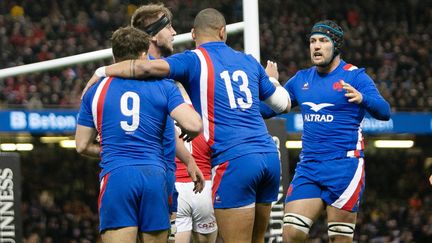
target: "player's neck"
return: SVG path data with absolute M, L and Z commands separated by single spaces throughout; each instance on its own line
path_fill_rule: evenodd
M 321 66 L 317 66 L 317 71 L 320 73 L 326 74 L 330 73 L 336 69 L 339 66 L 340 62 L 340 57 L 339 55 L 335 57 L 330 64 L 324 67 Z
M 148 54 L 154 58 L 156 59 L 160 59 L 161 57 L 161 51 L 156 47 L 154 46 L 156 45 L 151 44 L 149 47 Z
M 207 36 L 202 36 L 204 37 L 200 37 L 195 39 L 196 47 L 198 47 L 209 42 L 219 42 L 224 41 L 220 39 L 212 36 L 213 37 Z

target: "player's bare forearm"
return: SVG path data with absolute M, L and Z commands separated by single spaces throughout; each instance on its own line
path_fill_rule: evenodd
M 182 132 L 180 135 L 185 141 L 190 141 L 201 133 L 203 128 L 201 117 L 199 115 L 194 109 L 185 103 L 183 103 L 175 108 L 170 114 L 172 118 L 176 121 L 178 126 Z
M 90 144 L 87 148 L 80 153 L 81 154 L 89 157 L 96 158 L 100 158 L 100 145 L 98 144 Z
M 76 148 L 77 152 L 83 155 L 91 157 L 99 158 L 100 156 L 100 146 L 99 144 L 95 144 L 92 142 L 96 139 L 97 131 L 93 128 L 80 125 L 77 125 L 76 134 L 75 133 Z
M 176 128 L 175 132 L 176 142 L 176 157 L 183 163 L 187 166 L 190 162 L 194 160 L 192 156 L 185 146 L 184 141 L 179 137 L 180 133 L 179 133 Z
M 143 79 L 151 77 L 160 78 L 166 77 L 170 71 L 169 64 L 164 60 L 159 59 L 155 60 L 137 60 L 128 60 L 117 63 L 111 65 L 106 67 L 106 76 L 113 76 L 125 78 L 139 79 Z

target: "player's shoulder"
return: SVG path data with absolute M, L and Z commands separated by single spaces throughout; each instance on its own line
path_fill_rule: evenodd
M 158 79 L 158 83 L 162 85 L 170 86 L 174 86 L 172 85 L 176 86 L 175 83 L 176 82 L 172 79 L 164 78 L 159 80 Z
M 242 52 L 237 51 L 233 50 L 236 52 L 240 53 L 245 56 L 246 59 L 250 62 L 254 63 L 259 64 L 259 63 L 255 57 L 253 55 L 244 53 Z
M 194 50 L 185 50 L 182 52 L 173 54 L 173 55 L 163 58 L 163 59 L 169 63 L 170 63 L 170 61 L 176 60 L 182 62 L 187 60 L 188 59 L 195 58 L 196 56 L 196 54 Z
M 356 74 L 364 72 L 365 70 L 364 68 L 360 68 L 353 64 L 345 62 L 346 61 L 341 61 L 341 69 L 345 72 L 353 72 L 351 73 Z
M 360 68 L 350 63 L 345 63 L 347 62 L 342 61 L 341 65 L 341 69 L 346 82 L 348 82 L 352 84 L 356 87 L 356 85 L 367 83 L 372 80 L 366 72 L 365 68 Z
M 101 78 L 93 85 L 87 90 L 83 96 L 83 100 L 85 100 L 89 99 L 94 96 L 98 88 L 102 83 L 107 81 L 110 78 L 108 77 L 104 77 L 106 78 Z
M 163 79 L 161 79 L 154 82 L 157 85 L 163 89 L 168 90 L 176 89 L 177 87 L 174 80 L 165 78 Z
M 311 67 L 299 70 L 296 73 L 291 79 L 294 80 L 300 79 L 304 79 L 312 75 L 316 72 L 316 67 L 314 66 L 312 67 Z

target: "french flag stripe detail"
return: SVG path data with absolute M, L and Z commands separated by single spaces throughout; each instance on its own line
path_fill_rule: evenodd
M 110 173 L 107 173 L 102 179 L 100 183 L 100 191 L 98 199 L 98 211 L 100 211 L 101 206 L 101 202 L 106 188 L 106 184 L 107 185 Z
M 92 112 L 94 124 L 99 133 L 102 131 L 100 131 L 101 125 L 101 117 L 102 113 L 101 109 L 103 108 L 103 104 L 105 97 L 107 89 L 112 79 L 112 77 L 107 77 L 102 80 L 97 89 L 93 98 L 92 103 Z
M 95 126 L 99 134 L 100 138 L 100 144 L 102 144 L 102 138 L 103 140 L 102 131 L 102 120 L 104 103 L 106 94 L 113 77 L 108 77 L 104 79 L 103 79 L 101 83 L 97 89 L 94 97 L 92 103 L 92 113 L 94 121 Z M 102 151 L 102 146 L 101 148 L 101 153 Z
M 349 185 L 342 194 L 332 205 L 333 206 L 340 209 L 347 209 L 349 210 L 353 208 L 355 204 L 358 200 L 361 190 L 362 187 L 363 189 L 364 179 L 364 162 L 363 158 L 359 158 L 359 162 L 355 173 Z
M 214 89 L 215 85 L 214 74 L 214 69 L 213 64 L 207 52 L 204 48 L 199 48 L 192 51 L 196 53 L 200 61 L 201 72 L 200 75 L 200 91 L 201 113 L 203 121 L 203 134 L 206 141 L 211 147 L 214 142 Z
M 216 198 L 216 193 L 219 187 L 223 176 L 228 166 L 229 162 L 230 161 L 227 161 L 223 163 L 216 166 L 212 169 L 212 176 L 213 174 L 212 183 L 212 201 L 214 204 L 214 202 Z
M 358 69 L 358 67 L 351 64 L 346 64 L 343 68 L 343 69 L 348 71 L 352 71 L 356 69 Z

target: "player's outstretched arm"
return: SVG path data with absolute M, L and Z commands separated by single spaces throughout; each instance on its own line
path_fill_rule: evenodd
M 291 107 L 291 100 L 288 92 L 279 84 L 278 80 L 274 79 L 275 78 L 270 78 L 271 82 L 275 85 L 276 88 L 274 93 L 268 98 L 263 102 L 270 107 L 274 112 L 278 114 L 283 113 L 287 113 L 290 111 Z
M 279 75 L 277 65 L 277 63 L 271 61 L 267 61 L 267 65 L 265 71 L 267 75 L 268 75 L 271 82 L 276 88 L 274 93 L 263 102 L 270 107 L 276 114 L 285 113 L 289 112 L 291 108 L 291 103 L 290 98 L 288 93 L 280 84 L 278 80 Z
M 170 68 L 168 63 L 164 59 L 148 60 L 134 59 L 132 60 L 128 60 L 116 63 L 108 66 L 104 66 L 97 69 L 94 74 L 91 78 L 87 83 L 82 93 L 81 99 L 89 88 L 97 82 L 100 78 L 112 76 L 133 79 L 143 79 L 151 77 L 159 78 L 168 76 L 170 72 Z
M 381 96 L 375 86 L 371 84 L 368 88 L 363 90 L 363 93 L 344 81 L 339 81 L 342 85 L 344 90 L 346 91 L 345 95 L 350 103 L 353 103 L 364 106 L 370 115 L 376 119 L 380 120 L 389 121 L 391 114 L 390 106 L 388 102 Z
M 116 63 L 105 67 L 105 76 L 113 76 L 125 78 L 139 79 L 143 79 L 151 77 L 160 78 L 168 76 L 170 69 L 169 65 L 164 59 L 148 60 L 135 59 L 133 60 L 128 60 Z
M 177 126 L 181 129 L 182 132 L 180 136 L 186 141 L 190 141 L 197 136 L 202 132 L 203 126 L 202 121 L 200 116 L 192 107 L 185 103 L 183 103 L 171 111 L 170 116 L 177 122 Z
M 94 144 L 93 141 L 95 140 L 97 133 L 95 129 L 90 127 L 83 126 L 78 124 L 77 127 L 75 136 L 76 144 L 76 148 L 77 152 L 83 155 L 99 158 L 100 156 L 100 145 L 98 144 Z

